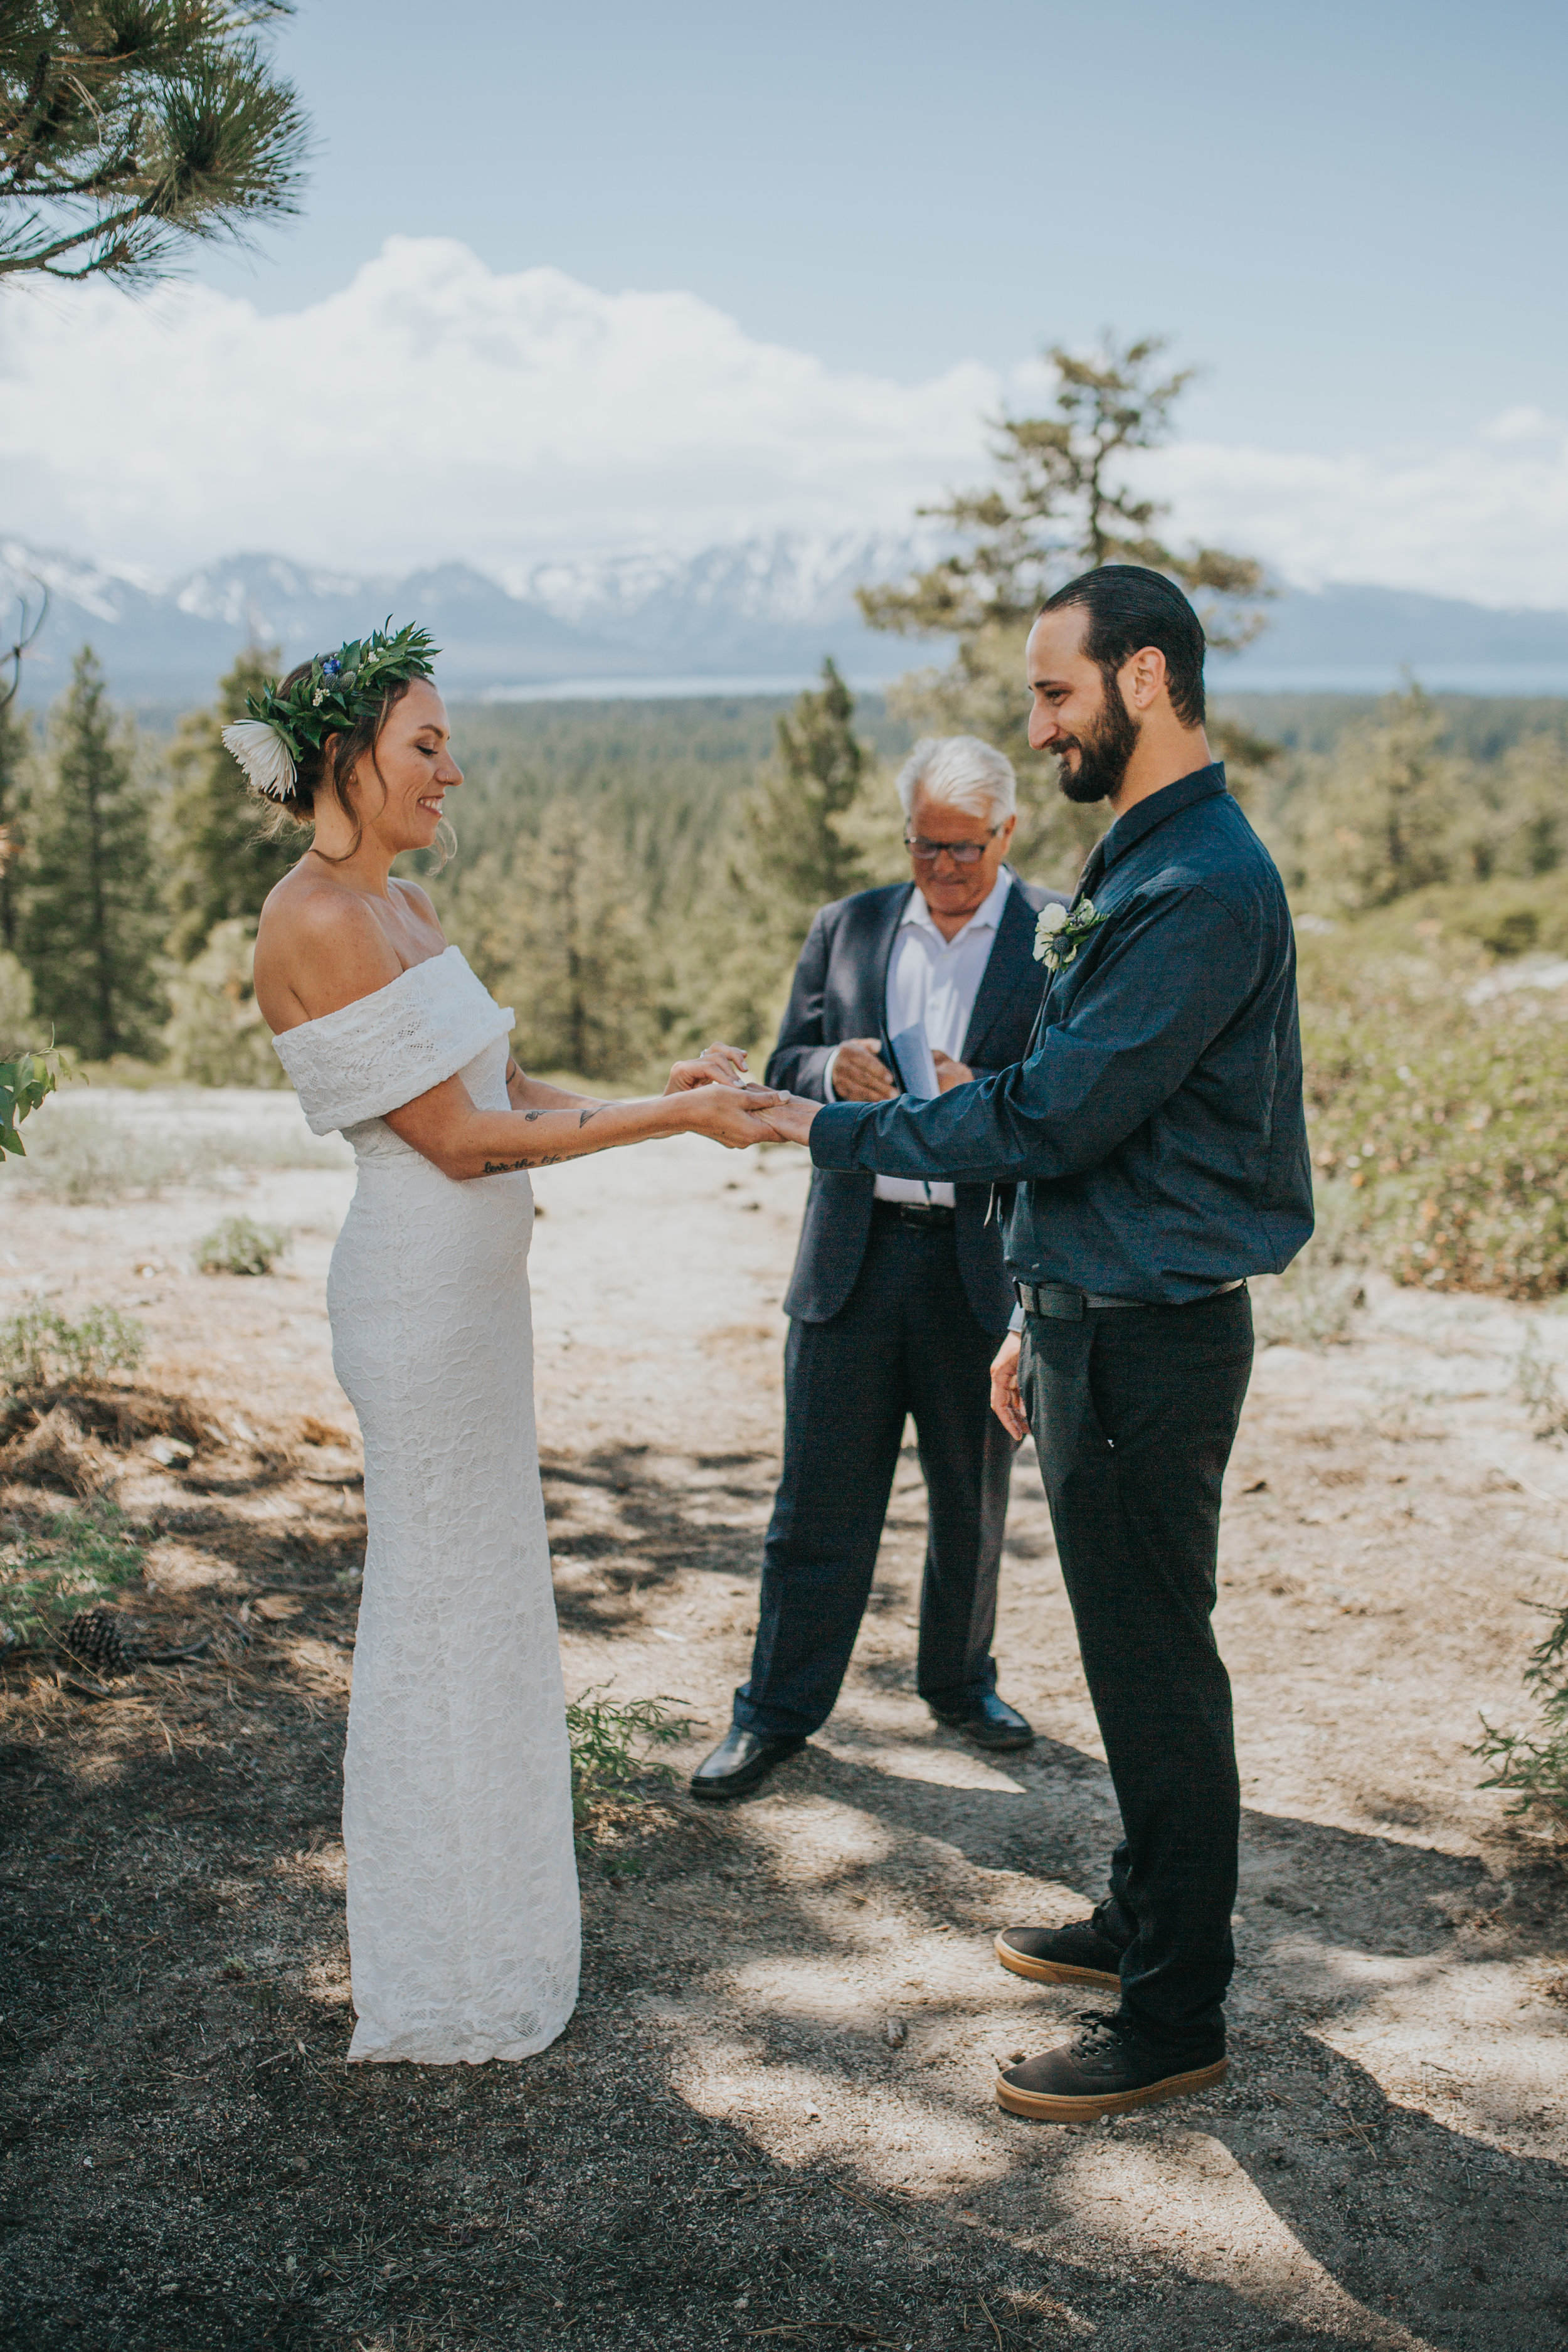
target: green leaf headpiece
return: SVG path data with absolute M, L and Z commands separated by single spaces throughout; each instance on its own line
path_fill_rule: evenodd
M 438 650 L 426 631 L 410 625 L 390 635 L 390 615 L 384 628 L 344 644 L 335 654 L 317 656 L 284 695 L 274 685 L 246 699 L 250 718 L 223 730 L 223 740 L 258 791 L 281 801 L 291 793 L 305 750 L 319 751 L 331 735 L 346 733 L 378 711 L 388 687 L 416 677 L 430 677 Z

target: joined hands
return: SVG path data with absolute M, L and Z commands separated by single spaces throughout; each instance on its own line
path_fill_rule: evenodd
M 753 1083 L 746 1073 L 746 1050 L 715 1042 L 697 1059 L 674 1064 L 665 1091 L 667 1095 L 711 1090 L 691 1105 L 691 1127 L 734 1150 L 766 1141 L 806 1142 L 811 1121 L 821 1105 Z

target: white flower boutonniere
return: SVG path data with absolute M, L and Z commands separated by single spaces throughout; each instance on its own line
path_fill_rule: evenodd
M 1091 899 L 1085 898 L 1069 910 L 1054 902 L 1045 907 L 1038 916 L 1033 954 L 1054 975 L 1074 961 L 1080 946 L 1094 929 L 1109 919 L 1109 916 L 1097 910 Z

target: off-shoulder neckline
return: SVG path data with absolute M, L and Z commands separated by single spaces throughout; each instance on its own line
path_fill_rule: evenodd
M 404 968 L 393 980 L 339 1008 L 275 1034 L 275 1045 L 301 1035 L 307 1031 L 321 1032 L 333 1023 L 342 1024 L 386 995 L 419 972 L 447 964 L 454 956 L 467 971 L 466 958 L 455 944 L 449 944 L 440 954 L 420 960 Z

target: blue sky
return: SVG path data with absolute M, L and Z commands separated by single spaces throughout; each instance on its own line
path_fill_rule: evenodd
M 1568 12 L 1560 0 L 1322 0 L 1310 7 L 1220 0 L 1069 6 L 1049 0 L 795 2 L 789 8 L 681 0 L 659 9 L 587 0 L 547 7 L 485 0 L 307 0 L 279 46 L 314 116 L 320 143 L 305 220 L 267 241 L 261 268 L 209 257 L 200 275 L 276 311 L 332 290 L 393 232 L 458 237 L 498 271 L 550 264 L 603 290 L 687 289 L 735 317 L 751 336 L 811 352 L 832 365 L 913 380 L 972 357 L 1003 369 L 1047 341 L 1158 328 L 1210 373 L 1184 412 L 1189 432 L 1316 449 L 1446 438 L 1518 404 L 1561 414 L 1568 358 L 1563 249 L 1568 224 Z
M 1145 473 L 1176 534 L 1256 552 L 1289 580 L 1375 582 L 1503 604 L 1568 607 L 1568 305 L 1563 304 L 1568 6 L 1542 0 L 1190 1 L 1187 6 L 798 0 L 788 9 L 680 0 L 659 10 L 595 0 L 550 8 L 483 0 L 305 0 L 278 43 L 315 122 L 316 152 L 303 215 L 244 256 L 206 248 L 184 288 L 133 300 L 107 287 L 7 292 L 0 305 L 0 445 L 11 454 L 0 524 L 24 541 L 167 576 L 248 548 L 363 572 L 465 559 L 513 583 L 579 556 L 677 552 L 785 530 L 837 544 L 908 530 L 916 506 L 985 478 L 987 417 L 1047 399 L 1042 347 L 1154 331 L 1203 373 L 1178 410 L 1178 440 Z

